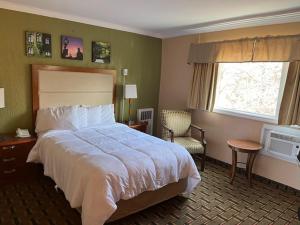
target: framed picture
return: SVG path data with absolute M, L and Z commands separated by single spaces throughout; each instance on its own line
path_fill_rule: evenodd
M 52 55 L 52 47 L 51 34 L 44 33 L 38 32 L 34 32 L 26 31 L 25 34 L 25 39 L 26 37 L 25 44 L 25 51 L 27 56 L 32 56 L 47 57 L 51 57 Z
M 65 59 L 78 60 L 83 60 L 83 40 L 80 38 L 68 36 L 61 35 L 61 57 Z
M 110 43 L 106 42 L 97 41 L 93 41 L 92 44 L 92 62 L 101 63 L 110 63 L 111 51 L 111 47 Z

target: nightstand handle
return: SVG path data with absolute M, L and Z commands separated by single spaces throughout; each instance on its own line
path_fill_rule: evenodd
M 16 160 L 16 158 L 14 157 L 10 157 L 12 158 L 6 158 L 1 160 L 5 163 L 8 162 L 10 162 Z
M 13 145 L 11 146 L 5 146 L 1 148 L 4 150 L 12 150 L 17 146 Z
M 2 172 L 5 174 L 11 174 L 17 171 L 15 170 L 17 169 L 12 169 L 10 170 L 6 170 Z

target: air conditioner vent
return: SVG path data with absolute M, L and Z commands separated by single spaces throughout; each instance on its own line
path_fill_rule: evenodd
M 152 115 L 153 111 L 149 110 L 150 111 L 141 111 L 140 121 L 141 120 L 147 120 L 152 119 Z
M 286 126 L 281 126 L 269 125 L 265 124 L 262 129 L 261 140 L 262 145 L 263 143 L 264 149 L 260 152 L 263 154 L 283 160 L 285 160 L 293 163 L 297 163 L 297 159 L 296 157 L 299 151 L 300 147 L 300 130 L 292 127 Z
M 138 109 L 137 111 L 137 115 L 138 121 L 147 121 L 148 123 L 147 130 L 146 132 L 151 135 L 153 134 L 153 123 L 154 113 L 154 109 L 152 108 L 145 108 L 143 109 Z
M 276 138 L 282 140 L 283 140 L 291 142 L 295 142 L 300 143 L 300 138 L 298 137 L 287 135 L 279 133 L 271 132 L 271 138 Z

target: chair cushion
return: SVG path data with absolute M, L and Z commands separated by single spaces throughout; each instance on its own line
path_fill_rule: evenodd
M 185 136 L 186 136 L 190 126 L 191 122 L 191 113 L 185 111 L 169 110 L 162 110 L 161 115 L 162 124 L 163 124 L 174 131 L 174 137 Z M 164 131 L 162 135 L 164 140 L 165 139 L 170 136 L 168 135 L 166 138 L 167 133 L 165 132 Z
M 174 138 L 174 143 L 176 143 L 186 148 L 190 154 L 196 154 L 198 153 L 203 154 L 204 152 L 204 148 L 200 141 L 197 140 L 191 137 L 178 137 Z

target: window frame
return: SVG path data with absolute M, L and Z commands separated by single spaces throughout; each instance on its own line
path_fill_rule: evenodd
M 242 118 L 250 119 L 274 124 L 278 124 L 279 113 L 283 95 L 289 66 L 289 62 L 282 62 L 283 64 L 281 75 L 280 85 L 279 89 L 278 100 L 276 106 L 276 112 L 275 116 L 271 116 L 255 113 L 248 112 L 239 110 L 230 109 L 226 108 L 218 107 L 214 104 L 213 112 L 226 115 Z

